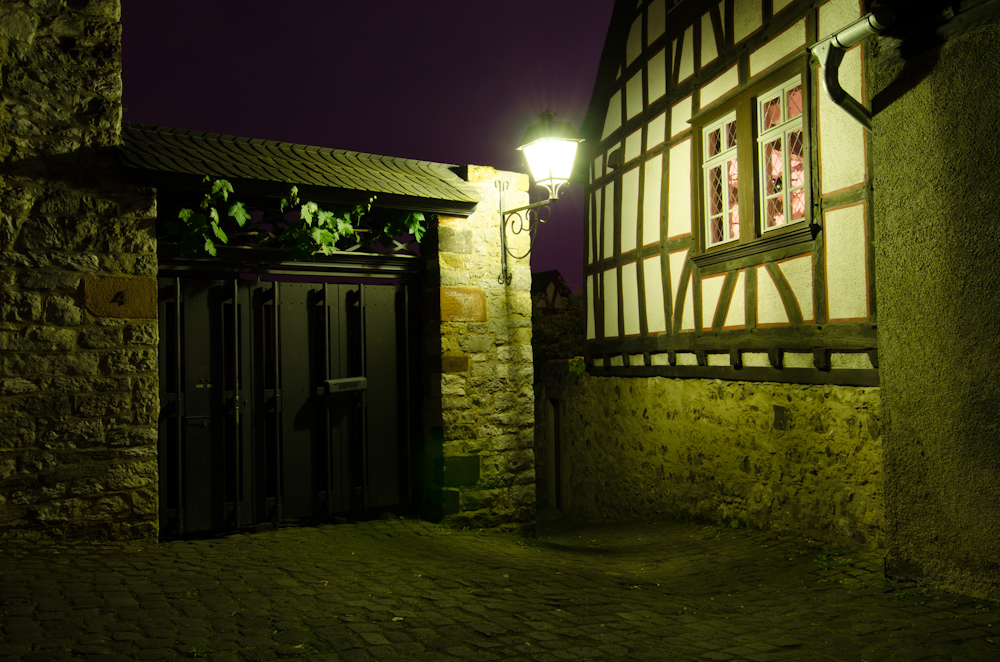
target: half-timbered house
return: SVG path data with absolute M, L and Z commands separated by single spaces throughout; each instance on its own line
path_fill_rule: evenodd
M 949 286 L 959 272 L 964 282 L 985 285 L 997 279 L 989 260 L 957 259 L 954 235 L 969 236 L 959 218 L 980 238 L 970 255 L 996 248 L 995 211 L 974 201 L 996 186 L 970 171 L 997 166 L 977 152 L 996 153 L 995 118 L 998 2 L 874 3 L 858 0 L 623 0 L 617 1 L 583 132 L 589 154 L 577 167 L 586 192 L 585 288 L 588 302 L 586 376 L 550 380 L 539 410 L 539 502 L 587 518 L 678 516 L 722 524 L 792 530 L 843 543 L 890 549 L 890 566 L 911 577 L 930 572 L 975 575 L 998 531 L 991 514 L 969 534 L 971 512 L 995 513 L 994 491 L 982 474 L 996 464 L 993 443 L 953 415 L 956 393 L 986 383 L 970 420 L 995 431 L 995 369 L 968 363 L 971 355 L 997 357 L 983 321 L 997 305 Z M 952 392 L 926 376 L 955 365 L 964 387 Z M 977 459 L 969 467 L 984 488 L 964 487 L 955 449 Z M 958 357 L 942 328 L 961 327 L 967 351 Z M 937 542 L 950 536 L 975 538 L 952 548 Z M 946 91 L 961 80 L 961 100 Z M 953 558 L 978 558 L 959 569 Z M 901 531 L 923 539 L 919 550 Z

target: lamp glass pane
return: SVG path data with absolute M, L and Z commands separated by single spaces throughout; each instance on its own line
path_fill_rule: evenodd
M 543 185 L 553 189 L 570 178 L 578 144 L 576 141 L 547 138 L 533 142 L 522 147 L 532 175 L 537 184 Z

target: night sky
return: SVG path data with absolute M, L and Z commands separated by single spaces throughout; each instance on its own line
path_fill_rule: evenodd
M 489 165 L 500 169 L 527 171 L 516 148 L 526 128 L 537 121 L 537 114 L 549 108 L 579 130 L 589 101 L 614 0 L 517 0 L 494 4 L 473 0 L 373 0 L 364 4 L 332 0 L 182 0 L 133 2 L 122 2 L 125 121 L 129 121 L 447 163 Z M 583 226 L 582 185 L 576 183 L 554 207 L 550 223 L 542 227 L 531 261 L 533 270 L 559 269 L 575 291 L 582 286 Z

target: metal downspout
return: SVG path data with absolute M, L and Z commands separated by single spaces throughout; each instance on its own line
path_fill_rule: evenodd
M 820 66 L 819 75 L 823 82 L 823 86 L 832 101 L 842 108 L 869 131 L 873 128 L 871 112 L 856 99 L 849 95 L 839 84 L 839 67 L 846 51 L 869 36 L 882 32 L 892 24 L 895 16 L 887 10 L 879 9 L 874 13 L 869 13 L 835 33 L 821 40 L 808 49 L 815 63 Z

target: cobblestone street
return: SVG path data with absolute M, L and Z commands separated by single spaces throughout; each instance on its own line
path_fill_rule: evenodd
M 153 660 L 183 658 L 229 661 L 292 658 L 304 660 L 756 660 L 1000 660 L 997 604 L 883 580 L 878 556 L 841 552 L 814 542 L 768 533 L 672 523 L 577 525 L 561 522 L 540 525 L 538 539 L 444 528 L 413 520 L 386 520 L 155 544 L 6 543 L 0 557 L 0 660 Z

